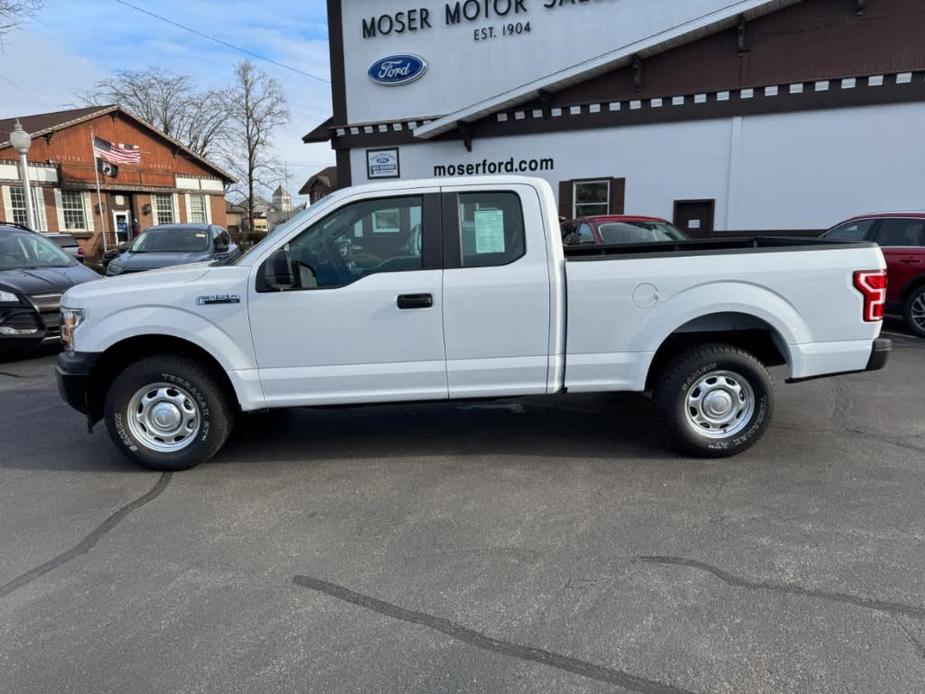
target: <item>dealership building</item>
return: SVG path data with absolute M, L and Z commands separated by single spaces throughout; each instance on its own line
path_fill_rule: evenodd
M 414 3 L 373 0 L 328 0 L 333 116 L 306 135 L 305 142 L 330 142 L 337 155 L 337 183 L 341 186 L 391 178 L 419 178 L 515 172 L 542 176 L 554 186 L 562 217 L 607 213 L 647 214 L 672 219 L 695 235 L 737 231 L 821 230 L 857 212 L 925 208 L 925 4 L 919 0 L 421 0 Z

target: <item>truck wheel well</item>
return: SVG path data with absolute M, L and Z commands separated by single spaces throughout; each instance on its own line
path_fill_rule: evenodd
M 786 344 L 771 325 L 759 318 L 745 314 L 731 313 L 718 313 L 695 319 L 681 326 L 662 343 L 652 360 L 647 375 L 646 390 L 651 390 L 655 379 L 669 362 L 681 353 L 699 344 L 712 343 L 723 343 L 742 349 L 752 354 L 763 364 L 769 367 L 787 364 Z
M 225 370 L 211 354 L 197 345 L 181 338 L 159 335 L 143 335 L 126 339 L 111 346 L 101 354 L 91 373 L 90 386 L 88 393 L 88 413 L 94 422 L 101 420 L 106 394 L 113 380 L 130 364 L 143 358 L 157 354 L 177 354 L 195 359 L 209 370 L 222 386 L 230 402 L 237 404 L 237 398 L 232 384 Z

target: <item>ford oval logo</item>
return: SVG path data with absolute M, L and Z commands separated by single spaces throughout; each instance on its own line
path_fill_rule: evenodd
M 385 57 L 372 64 L 368 71 L 369 78 L 378 84 L 389 86 L 398 86 L 410 83 L 422 77 L 427 72 L 427 63 L 423 58 L 410 54 L 402 54 Z

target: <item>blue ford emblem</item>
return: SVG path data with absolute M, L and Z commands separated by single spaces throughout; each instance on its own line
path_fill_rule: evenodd
M 427 72 L 427 62 L 419 56 L 408 54 L 402 54 L 385 57 L 372 64 L 368 71 L 369 78 L 376 83 L 388 86 L 397 86 L 410 83 L 422 77 Z

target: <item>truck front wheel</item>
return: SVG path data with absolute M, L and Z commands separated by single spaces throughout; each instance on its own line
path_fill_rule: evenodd
M 773 385 L 765 366 L 748 352 L 726 344 L 705 344 L 685 351 L 668 364 L 658 379 L 655 389 L 655 401 L 662 415 L 673 443 L 682 451 L 693 456 L 715 458 L 732 456 L 747 450 L 759 440 L 769 424 L 773 407 Z
M 221 385 L 208 369 L 195 360 L 177 355 L 156 355 L 141 360 L 129 366 L 116 377 L 106 395 L 104 411 L 107 429 L 116 446 L 142 467 L 162 471 L 174 471 L 188 469 L 211 458 L 223 446 L 231 431 L 233 420 L 233 410 Z

